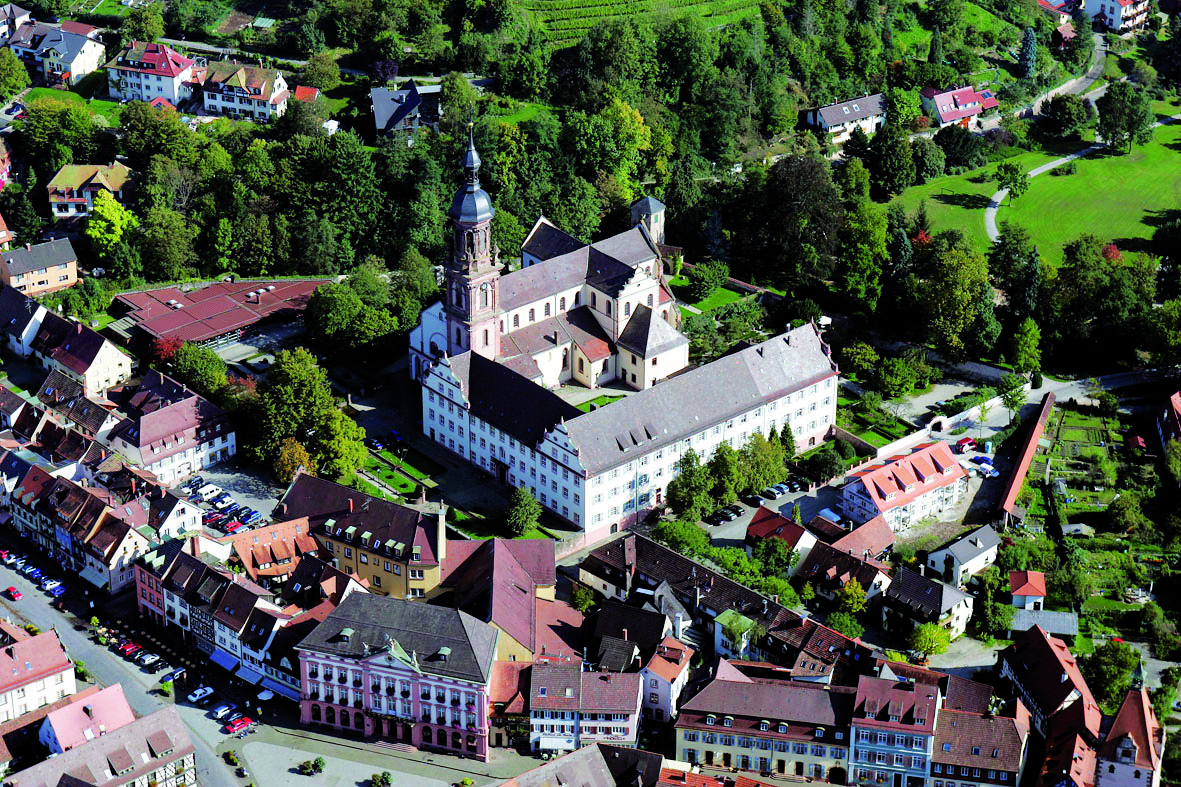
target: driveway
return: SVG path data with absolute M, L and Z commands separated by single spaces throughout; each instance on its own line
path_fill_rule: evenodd
M 945 653 L 930 657 L 930 666 L 963 677 L 975 679 L 975 674 L 981 671 L 991 670 L 996 663 L 997 653 L 1000 649 L 988 646 L 978 640 L 964 636 L 953 642 Z

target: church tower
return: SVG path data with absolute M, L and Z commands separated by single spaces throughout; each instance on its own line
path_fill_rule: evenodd
M 493 359 L 499 352 L 499 317 L 501 313 L 498 290 L 500 277 L 499 249 L 492 244 L 491 227 L 494 211 L 490 198 L 480 186 L 478 175 L 481 161 L 474 144 L 472 124 L 469 124 L 469 143 L 464 159 L 464 184 L 456 194 L 448 213 L 452 226 L 445 276 L 446 297 L 444 310 L 448 335 L 448 355 L 453 356 L 470 350 Z

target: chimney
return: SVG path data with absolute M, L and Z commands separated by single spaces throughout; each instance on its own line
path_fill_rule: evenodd
M 26 249 L 30 252 L 32 248 L 32 244 L 30 243 L 26 243 Z
M 350 514 L 354 513 L 355 507 L 354 499 L 350 498 L 348 500 L 348 510 Z
M 83 708 L 84 712 L 89 718 L 93 718 L 93 706 L 90 704 L 86 704 Z
M 629 629 L 625 628 L 622 631 L 622 637 L 624 641 L 628 641 L 628 630 Z
M 191 545 L 191 554 L 195 557 L 200 558 L 201 554 L 200 537 L 195 535 L 189 542 Z
M 288 508 L 288 505 L 284 502 L 279 503 L 279 512 L 281 516 L 286 517 Z
M 76 333 L 80 335 L 82 332 L 83 327 L 80 323 L 76 323 Z
M 441 566 L 446 557 L 447 543 L 446 520 L 446 515 L 447 507 L 445 503 L 440 502 L 440 507 L 437 515 L 436 534 L 436 557 Z

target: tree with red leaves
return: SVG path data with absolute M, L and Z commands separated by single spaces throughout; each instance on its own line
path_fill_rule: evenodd
M 177 337 L 159 337 L 152 341 L 152 354 L 155 361 L 162 363 L 171 361 L 184 344 L 183 340 Z
M 1105 245 L 1102 251 L 1102 255 L 1107 261 L 1118 262 L 1122 257 L 1122 253 L 1114 243 L 1110 243 Z

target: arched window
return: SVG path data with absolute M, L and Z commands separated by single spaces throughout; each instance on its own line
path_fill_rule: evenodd
M 535 320 L 535 311 L 534 309 L 530 309 L 528 313 L 528 318 L 530 323 L 534 322 Z
M 580 296 L 581 296 L 580 292 L 576 292 L 574 296 L 574 305 L 577 306 L 580 304 Z
M 630 316 L 631 312 L 631 304 L 629 303 L 625 303 L 624 310 L 624 316 Z
M 320 722 L 322 718 L 320 706 L 313 704 L 311 708 L 311 720 L 314 722 Z
M 590 304 L 592 308 L 596 308 L 597 304 L 597 298 L 596 293 L 592 292 L 591 295 L 591 300 Z
M 519 315 L 513 315 L 513 327 L 518 329 L 519 325 Z
M 1141 778 L 1141 771 L 1137 769 L 1137 770 L 1134 771 L 1134 778 L 1138 780 L 1139 779 Z
M 432 729 L 424 725 L 422 733 L 422 737 L 423 743 L 430 744 L 432 743 Z
M 481 307 L 486 308 L 489 306 L 489 294 L 490 288 L 489 284 L 486 282 L 481 285 Z
M 486 347 L 489 345 L 489 331 L 486 329 L 484 329 L 483 334 L 483 346 Z
M 1115 769 L 1114 770 L 1114 765 L 1109 765 L 1109 769 L 1108 772 L 1110 773 L 1114 773 Z
M 343 710 L 340 715 L 341 719 L 341 726 L 346 727 L 351 727 L 351 716 L 349 711 Z
M 577 364 L 579 373 L 584 373 L 584 359 L 580 357 Z
M 457 732 L 452 732 L 451 741 L 451 747 L 455 749 L 462 749 L 462 735 Z
M 503 320 L 499 320 L 499 329 L 501 333 L 503 333 L 505 329 Z
M 461 329 L 457 328 L 456 331 L 456 336 L 455 340 L 457 344 L 462 347 L 462 336 Z
M 335 724 L 336 720 L 335 716 L 336 716 L 335 708 L 331 706 L 327 706 L 325 710 L 325 717 L 326 723 L 331 724 Z
M 649 294 L 647 297 L 647 306 L 652 307 L 654 303 L 654 298 L 653 294 Z
M 663 320 L 664 318 L 667 322 L 669 318 L 669 310 L 665 309 L 662 314 Z
M 559 311 L 566 311 L 566 301 L 565 297 L 561 297 L 559 304 Z
M 569 349 L 563 349 L 562 366 L 562 371 L 569 369 Z
M 544 316 L 548 317 L 551 316 L 551 305 L 547 302 L 544 307 Z

